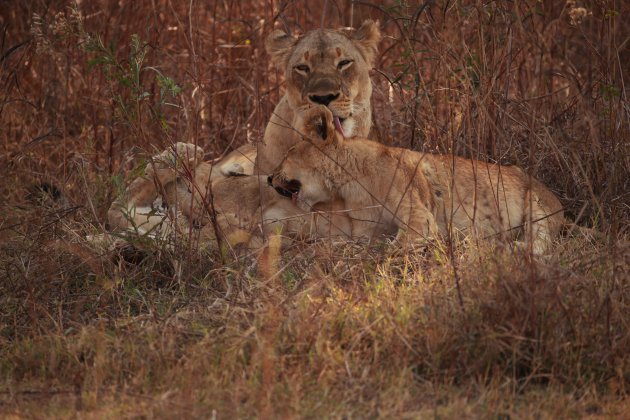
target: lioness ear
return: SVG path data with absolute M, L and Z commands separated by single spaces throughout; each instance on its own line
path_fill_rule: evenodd
M 378 45 L 381 39 L 381 35 L 378 22 L 371 20 L 365 20 L 356 32 L 352 37 L 355 44 L 364 58 L 367 64 L 371 67 L 374 65 L 374 61 L 378 53 Z
M 267 38 L 265 44 L 266 50 L 271 57 L 272 61 L 277 68 L 284 70 L 287 64 L 290 53 L 297 40 L 296 38 L 287 34 L 281 30 L 275 29 Z

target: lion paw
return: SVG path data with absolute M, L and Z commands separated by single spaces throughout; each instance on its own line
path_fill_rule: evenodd
M 192 169 L 202 162 L 204 154 L 203 149 L 192 144 L 188 143 L 178 142 L 165 150 L 161 153 L 152 157 L 151 162 L 146 171 L 146 176 L 153 176 L 157 177 L 160 183 L 165 184 L 175 179 L 182 166 Z
M 152 158 L 155 164 L 166 166 L 173 168 L 177 167 L 178 163 L 183 163 L 188 166 L 194 168 L 202 161 L 204 154 L 203 149 L 190 143 L 178 142 Z
M 298 111 L 298 122 L 296 125 L 297 130 L 301 132 L 303 135 L 312 139 L 316 139 L 328 141 L 334 133 L 335 127 L 333 121 L 333 114 L 326 106 L 322 105 L 310 106 L 301 107 Z

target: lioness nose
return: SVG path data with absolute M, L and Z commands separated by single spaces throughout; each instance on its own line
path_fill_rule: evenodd
M 272 181 L 273 178 L 272 175 L 269 175 L 267 179 L 268 184 L 269 186 L 273 186 Z
M 335 94 L 321 95 L 311 95 L 309 98 L 314 102 L 322 105 L 327 106 L 333 101 L 339 97 L 339 93 Z

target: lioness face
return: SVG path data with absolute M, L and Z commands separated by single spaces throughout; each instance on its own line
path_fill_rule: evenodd
M 336 119 L 337 126 L 345 137 L 354 137 L 359 122 L 356 116 L 369 114 L 372 88 L 369 78 L 369 71 L 373 65 L 380 36 L 377 24 L 372 21 L 366 21 L 352 37 L 341 31 L 322 29 L 310 32 L 301 38 L 296 39 L 278 30 L 271 34 L 267 41 L 267 49 L 277 67 L 285 70 L 287 95 L 290 106 L 294 109 L 310 104 L 328 106 Z

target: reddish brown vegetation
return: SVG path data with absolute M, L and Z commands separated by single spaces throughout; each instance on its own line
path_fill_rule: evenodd
M 0 4 L 0 150 L 2 209 L 0 228 L 0 369 L 10 411 L 38 414 L 39 407 L 23 399 L 52 387 L 58 397 L 45 400 L 63 416 L 83 407 L 99 415 L 184 412 L 207 417 L 215 409 L 221 414 L 397 416 L 401 414 L 488 416 L 541 411 L 550 416 L 621 411 L 630 381 L 629 279 L 630 171 L 630 26 L 626 23 L 630 5 L 622 1 L 429 2 L 253 1 L 77 1 L 15 1 Z M 155 252 L 138 265 L 96 257 L 82 239 L 86 233 L 101 232 L 106 210 L 135 162 L 136 151 L 149 155 L 175 141 L 197 143 L 213 158 L 245 142 L 258 142 L 281 91 L 282 81 L 263 50 L 264 36 L 276 26 L 292 32 L 357 24 L 367 17 L 380 20 L 385 37 L 373 77 L 375 130 L 384 143 L 517 164 L 527 169 L 559 195 L 571 222 L 596 229 L 595 239 L 586 237 L 587 230 L 572 230 L 548 261 L 537 263 L 507 251 L 491 251 L 463 245 L 455 251 L 436 249 L 432 256 L 389 256 L 378 250 L 298 244 L 275 261 L 265 261 L 263 274 L 251 269 L 252 257 L 231 260 L 197 253 L 191 243 L 171 251 L 149 244 Z M 59 188 L 65 198 L 52 204 L 34 202 L 45 196 L 31 188 L 44 183 Z M 133 71 L 141 56 L 143 71 Z

